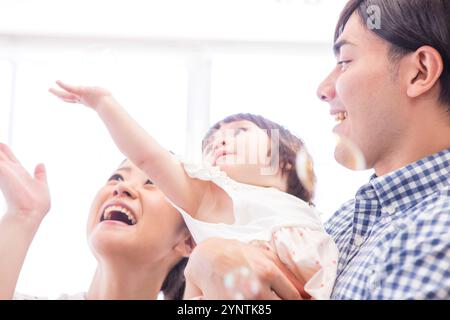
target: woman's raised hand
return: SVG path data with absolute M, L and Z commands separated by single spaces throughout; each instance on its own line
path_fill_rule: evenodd
M 34 176 L 31 176 L 20 163 L 7 145 L 0 143 L 0 188 L 6 201 L 7 207 L 7 214 L 25 218 L 39 224 L 50 209 L 50 197 L 45 168 L 43 164 L 38 164 L 34 171 Z
M 106 97 L 111 97 L 111 94 L 108 90 L 98 87 L 78 86 L 70 85 L 58 80 L 56 83 L 62 90 L 51 88 L 49 89 L 49 93 L 50 92 L 62 100 L 69 103 L 80 103 L 92 108 L 95 109 L 99 106 L 100 102 Z

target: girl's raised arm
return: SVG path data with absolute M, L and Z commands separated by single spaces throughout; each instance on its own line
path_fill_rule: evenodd
M 72 103 L 80 103 L 92 108 L 96 111 L 105 124 L 110 134 L 120 151 L 131 161 L 148 175 L 148 176 L 169 199 L 187 212 L 195 215 L 205 193 L 209 190 L 210 182 L 190 178 L 186 173 L 182 165 L 169 151 L 164 148 L 141 127 L 120 105 L 107 90 L 97 87 L 91 87 L 73 86 L 57 81 L 57 83 L 64 91 L 53 89 L 49 90 L 64 101 Z

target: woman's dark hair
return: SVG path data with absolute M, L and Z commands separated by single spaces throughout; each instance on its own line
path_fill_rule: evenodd
M 164 300 L 182 300 L 183 298 L 185 287 L 185 279 L 184 272 L 186 265 L 188 261 L 188 258 L 182 258 L 170 271 L 166 277 L 162 286 L 161 289 L 164 295 Z
M 362 21 L 365 26 L 381 38 L 390 43 L 390 57 L 394 63 L 407 54 L 415 51 L 421 47 L 427 45 L 432 47 L 440 53 L 444 64 L 444 68 L 440 80 L 440 85 L 441 89 L 439 101 L 448 107 L 446 111 L 450 113 L 450 0 L 350 0 L 346 5 L 342 12 L 336 27 L 334 39 L 336 41 L 353 13 L 357 12 Z M 379 27 L 369 27 L 370 24 L 365 22 L 371 21 L 372 17 L 370 8 L 375 8 L 379 9 L 380 19 L 380 23 Z
M 266 132 L 270 138 L 272 138 L 272 134 L 271 130 L 278 130 L 279 134 L 279 157 L 280 161 L 279 166 L 284 176 L 287 176 L 287 193 L 295 196 L 311 204 L 312 204 L 313 194 L 314 187 L 307 188 L 302 183 L 298 177 L 296 169 L 296 158 L 298 153 L 304 146 L 303 141 L 294 135 L 288 130 L 282 126 L 261 116 L 247 113 L 241 113 L 228 116 L 211 127 L 203 139 L 204 142 L 216 131 L 224 124 L 245 120 L 250 121 L 260 128 L 267 131 Z M 314 185 L 315 181 L 315 177 L 313 172 L 311 169 L 313 178 L 312 184 Z

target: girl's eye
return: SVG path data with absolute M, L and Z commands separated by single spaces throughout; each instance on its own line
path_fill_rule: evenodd
M 119 174 L 115 174 L 111 176 L 108 180 L 109 181 L 114 181 L 112 180 L 120 181 L 124 181 L 124 178 Z
M 236 136 L 237 135 L 242 132 L 244 132 L 248 131 L 248 129 L 243 127 L 242 127 L 235 129 L 234 135 Z

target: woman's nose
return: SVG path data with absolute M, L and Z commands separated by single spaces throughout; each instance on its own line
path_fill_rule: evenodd
M 332 78 L 332 74 L 330 74 L 319 86 L 317 90 L 317 95 L 319 99 L 325 102 L 329 102 L 333 100 L 335 98 L 336 94 L 335 87 L 335 83 Z
M 127 197 L 133 199 L 135 199 L 137 196 L 136 191 L 132 188 L 126 184 L 122 183 L 118 183 L 120 184 L 117 184 L 113 191 L 113 196 L 117 197 L 124 196 L 122 197 Z

